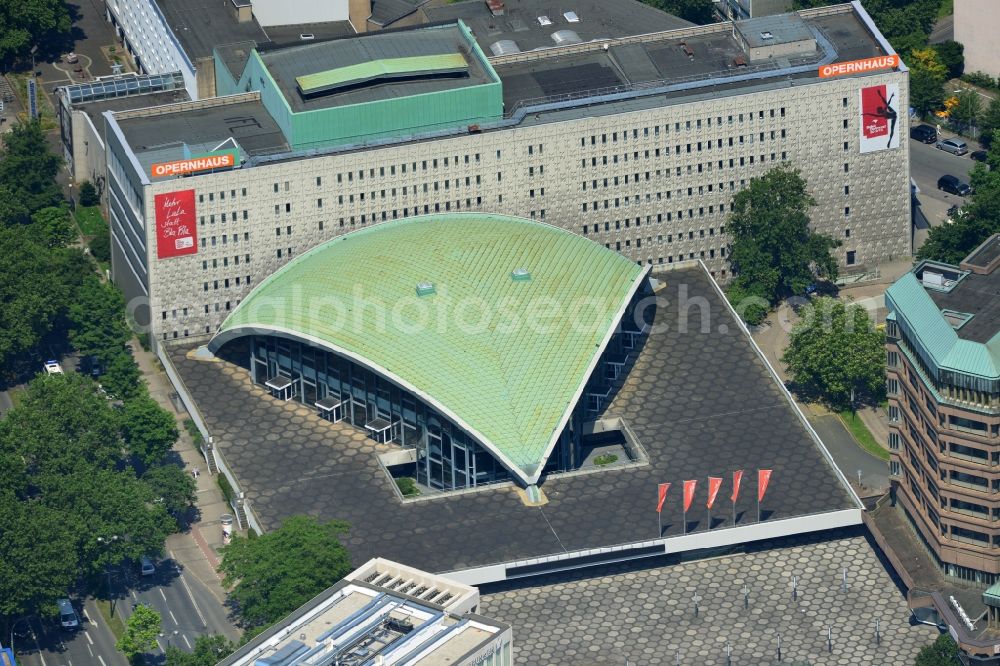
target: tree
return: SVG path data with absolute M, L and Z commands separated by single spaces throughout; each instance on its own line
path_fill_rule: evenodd
M 979 118 L 982 112 L 982 102 L 978 93 L 971 90 L 965 90 L 957 94 L 957 103 L 951 111 L 950 116 L 960 127 L 965 128 L 973 127 L 978 125 Z
M 75 239 L 76 235 L 69 217 L 69 212 L 62 206 L 51 206 L 40 209 L 30 216 L 31 225 L 34 236 L 39 243 L 49 248 L 64 247 L 68 245 Z
M 945 66 L 948 78 L 957 78 L 961 76 L 964 70 L 964 46 L 960 43 L 953 40 L 947 40 L 937 44 L 932 47 L 936 52 L 940 61 Z
M 915 69 L 921 69 L 931 74 L 943 82 L 946 78 L 948 73 L 948 68 L 942 61 L 938 53 L 935 49 L 929 47 L 922 49 L 916 49 L 911 51 L 908 64 Z
M 158 645 L 156 640 L 161 628 L 161 617 L 159 613 L 145 605 L 138 605 L 126 623 L 125 631 L 116 644 L 117 649 L 124 653 L 128 659 L 133 660 L 140 655 L 155 649 Z
M 915 666 L 952 666 L 958 663 L 958 646 L 949 633 L 943 633 L 930 645 L 926 646 L 920 650 L 915 662 Z
M 74 348 L 83 355 L 96 356 L 107 365 L 115 355 L 125 353 L 125 345 L 130 335 L 124 318 L 124 300 L 121 293 L 115 285 L 101 282 L 96 275 L 89 276 L 77 292 L 74 300 L 69 309 L 69 339 Z
M 16 123 L 3 138 L 5 150 L 4 159 L 0 161 L 0 183 L 11 189 L 31 213 L 45 207 L 59 205 L 63 200 L 62 193 L 55 179 L 61 164 L 62 159 L 50 150 L 39 120 Z M 4 2 L 18 2 L 22 0 L 0 0 L 0 8 Z M 4 10 L 0 9 L 0 25 L 3 25 L 2 16 Z M 35 0 L 27 0 L 28 4 Z
M 812 306 L 805 309 L 802 321 L 791 333 L 790 343 L 782 359 L 787 365 L 794 382 L 803 393 L 819 397 L 838 409 L 852 407 L 862 401 L 874 403 L 883 397 L 885 390 L 885 334 L 873 327 L 866 311 L 858 305 L 846 305 L 837 299 L 823 297 L 813 301 Z
M 4 185 L 0 184 L 0 226 L 8 226 L 15 227 L 29 223 L 30 219 L 30 215 L 27 208 L 14 191 Z
M 148 485 L 156 501 L 161 503 L 169 514 L 176 517 L 181 516 L 187 512 L 196 503 L 196 485 L 192 476 L 187 473 L 179 465 L 167 463 L 149 468 L 140 479 Z
M 788 296 L 802 293 L 819 276 L 835 279 L 838 265 L 829 251 L 839 244 L 829 237 L 814 233 L 809 228 L 808 208 L 816 203 L 806 190 L 806 183 L 797 171 L 787 166 L 781 166 L 752 181 L 749 187 L 734 196 L 727 228 L 731 239 L 729 257 L 734 273 L 732 288 L 742 293 L 763 298 L 771 305 Z
M 981 130 L 980 141 L 985 147 L 990 148 L 994 140 L 994 132 L 1000 129 L 1000 99 L 993 99 L 990 103 L 980 119 L 980 128 Z
M 38 57 L 54 56 L 63 51 L 71 42 L 72 20 L 66 4 L 60 0 L 0 0 L 0 64 L 9 66 L 18 60 L 27 61 L 30 57 L 30 49 L 36 45 L 39 50 Z
M 105 372 L 101 379 L 101 384 L 110 396 L 124 400 L 128 399 L 136 395 L 145 388 L 140 382 L 140 374 L 138 366 L 131 355 L 123 348 L 120 353 L 116 353 L 107 358 L 101 357 L 102 362 L 105 363 Z
M 122 431 L 127 450 L 147 467 L 162 462 L 179 435 L 174 417 L 166 411 L 146 393 L 142 392 L 126 402 L 121 413 Z
M 943 224 L 930 229 L 927 238 L 918 251 L 917 256 L 919 260 L 927 259 L 957 265 L 975 248 L 995 232 L 995 227 L 990 221 L 967 215 L 954 220 L 951 224 Z
M 337 538 L 349 528 L 341 521 L 321 522 L 309 516 L 295 516 L 286 520 L 279 529 L 256 538 L 235 537 L 231 543 L 223 548 L 221 570 L 225 576 L 223 583 L 231 589 L 229 599 L 235 603 L 241 624 L 247 628 L 274 623 L 346 575 L 351 569 L 348 553 Z
M 910 104 L 920 115 L 926 115 L 941 107 L 944 101 L 943 78 L 925 69 L 917 67 L 910 70 Z
M 11 378 L 30 368 L 37 373 L 38 351 L 46 339 L 61 326 L 76 287 L 91 270 L 86 258 L 78 249 L 70 248 L 46 249 L 24 234 L 12 229 L 0 227 L 0 376 Z
M 90 181 L 83 181 L 79 186 L 79 202 L 81 206 L 89 207 L 98 205 L 100 202 L 100 198 L 96 188 Z
M 213 666 L 224 659 L 235 651 L 236 646 L 222 635 L 215 634 L 211 635 L 203 635 L 196 638 L 192 652 L 188 653 L 173 646 L 168 647 L 166 654 L 166 666 Z
M 647 3 L 665 12 L 696 24 L 707 24 L 715 21 L 713 0 L 649 0 Z

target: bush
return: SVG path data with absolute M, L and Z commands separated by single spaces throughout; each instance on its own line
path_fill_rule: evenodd
M 225 474 L 217 474 L 217 480 L 218 484 L 227 502 L 231 505 L 235 497 L 235 493 Z
M 79 187 L 79 204 L 86 207 L 99 205 L 100 201 L 100 198 L 94 185 L 89 181 L 83 181 Z
M 614 454 L 604 454 L 598 456 L 594 458 L 594 463 L 599 466 L 604 466 L 612 464 L 618 461 L 618 456 Z
M 988 74 L 981 71 L 975 71 L 977 72 L 963 74 L 960 78 L 964 81 L 973 85 L 983 88 L 992 89 L 997 88 L 997 80 Z
M 96 236 L 90 241 L 89 247 L 91 255 L 99 262 L 110 262 L 111 256 L 110 233 L 104 233 Z
M 402 495 L 405 497 L 420 495 L 420 491 L 414 479 L 410 477 L 403 477 L 395 479 L 395 482 Z

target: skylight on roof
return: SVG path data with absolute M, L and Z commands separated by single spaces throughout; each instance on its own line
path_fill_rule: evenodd
M 552 25 L 552 22 L 547 15 L 543 15 L 536 18 L 541 26 L 547 26 Z
M 576 12 L 571 10 L 571 11 L 564 12 L 563 17 L 570 23 L 575 23 L 580 22 L 580 19 Z

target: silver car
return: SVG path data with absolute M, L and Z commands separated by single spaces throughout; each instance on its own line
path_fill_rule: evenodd
M 936 147 L 947 152 L 960 156 L 965 154 L 969 151 L 967 145 L 964 141 L 957 139 L 945 139 L 937 142 Z

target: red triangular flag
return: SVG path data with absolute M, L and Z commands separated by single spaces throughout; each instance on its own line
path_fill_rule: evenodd
M 709 486 L 708 495 L 707 508 L 711 509 L 722 485 L 723 479 L 719 477 L 708 477 L 708 488 Z
M 762 501 L 767 489 L 772 472 L 772 470 L 758 470 L 758 502 Z
M 733 472 L 733 492 L 730 500 L 734 503 L 737 501 L 740 489 L 741 482 L 743 471 L 739 470 Z
M 665 500 L 665 498 L 670 486 L 670 483 L 662 483 L 658 485 L 658 498 L 657 511 L 658 513 L 662 512 L 662 508 Z
M 695 480 L 684 481 L 684 489 L 683 496 L 684 510 L 685 514 L 689 510 L 694 497 L 697 481 Z

